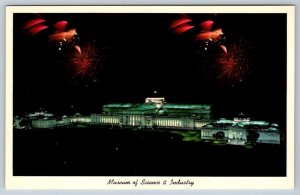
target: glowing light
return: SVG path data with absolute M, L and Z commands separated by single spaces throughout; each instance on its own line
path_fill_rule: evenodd
M 220 53 L 216 61 L 219 65 L 220 71 L 220 80 L 222 83 L 226 83 L 235 84 L 244 80 L 248 74 L 249 72 L 249 65 L 250 57 L 247 53 L 245 49 L 240 45 L 242 44 L 234 43 L 229 45 L 229 50 L 226 54 L 225 52 Z
M 227 54 L 227 50 L 226 46 L 222 45 L 220 46 L 223 51 L 226 53 L 224 54 Z
M 34 35 L 42 31 L 43 30 L 48 28 L 48 26 L 40 24 L 39 24 L 37 25 L 36 25 L 31 28 L 27 31 L 30 35 Z
M 200 28 L 204 31 L 210 31 L 212 28 L 214 23 L 215 22 L 211 20 L 207 20 L 201 23 L 200 24 Z
M 203 41 L 210 40 L 214 42 L 218 40 L 221 36 L 222 35 L 223 35 L 222 29 L 215 29 L 217 30 L 206 32 L 202 32 L 196 35 L 196 36 L 195 40 L 198 41 Z
M 48 39 L 50 41 L 60 41 L 62 40 L 67 42 L 71 41 L 74 37 L 76 34 L 77 36 L 76 29 L 70 29 L 70 30 L 63 32 L 61 32 L 55 33 L 49 36 Z
M 38 18 L 35 18 L 28 21 L 24 24 L 23 29 L 29 34 L 33 36 L 48 28 L 48 23 L 50 27 L 51 26 L 55 27 L 53 28 L 52 28 L 47 31 L 46 32 L 48 36 L 48 41 L 53 43 L 51 43 L 51 45 L 55 45 L 55 49 L 59 51 L 64 51 L 68 50 L 65 48 L 74 48 L 77 53 L 81 54 L 81 50 L 78 44 L 78 36 L 75 28 L 71 29 L 66 29 L 68 22 L 64 20 L 61 20 L 57 22 L 53 23 L 49 22 L 49 21 L 44 19 L 39 16 Z M 47 25 L 44 24 L 46 23 Z
M 194 37 L 194 42 L 200 42 L 196 44 L 199 44 L 198 48 L 201 49 L 206 52 L 216 45 L 221 48 L 224 53 L 227 53 L 227 49 L 223 42 L 224 36 L 223 37 L 224 34 L 221 28 L 214 28 L 214 21 L 210 20 L 206 20 L 202 22 L 199 24 L 199 28 L 194 28 L 193 21 L 187 16 L 185 15 L 180 18 L 176 20 L 175 20 L 171 23 L 170 27 L 175 33 L 179 35 L 184 33 L 189 30 L 194 29 L 191 31 Z
M 89 44 L 82 46 L 80 52 L 73 52 L 70 57 L 70 62 L 75 75 L 81 77 L 90 77 L 93 81 L 99 62 L 99 57 L 98 52 L 95 46 L 90 44 Z
M 181 25 L 189 22 L 192 21 L 191 19 L 186 16 L 183 16 L 183 17 L 174 21 L 170 24 L 170 28 L 173 29 L 171 28 L 175 28 Z
M 193 26 L 188 24 L 184 24 L 180 26 L 174 30 L 176 34 L 181 34 L 195 27 Z
M 45 22 L 47 20 L 45 20 L 41 18 L 37 18 L 30 20 L 27 22 L 25 24 L 23 28 L 23 29 L 27 29 L 41 23 Z
M 63 20 L 63 21 L 56 22 L 53 26 L 56 30 L 61 31 L 65 31 L 66 27 L 68 23 L 68 22 Z
M 80 54 L 81 54 L 81 49 L 78 45 L 74 45 L 75 50 Z
M 194 26 L 189 24 L 186 24 L 191 21 L 192 21 L 191 19 L 186 16 L 182 16 L 181 18 L 173 21 L 170 25 L 170 29 L 174 29 L 174 32 L 177 34 L 181 34 L 193 28 L 194 28 Z

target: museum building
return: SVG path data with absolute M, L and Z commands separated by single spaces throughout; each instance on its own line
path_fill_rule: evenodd
M 281 134 L 278 125 L 274 123 L 270 124 L 269 122 L 263 121 L 253 121 L 248 118 L 243 117 L 239 118 L 237 117 L 232 120 L 224 119 L 220 119 L 216 121 L 201 128 L 201 139 L 210 139 L 225 140 L 228 144 L 237 145 L 244 145 L 248 142 L 260 143 L 275 144 L 280 144 L 281 140 Z
M 114 128 L 143 129 L 154 129 L 198 131 L 201 133 L 201 140 L 217 140 L 234 145 L 244 145 L 248 143 L 280 144 L 283 137 L 280 132 L 278 124 L 271 124 L 265 121 L 259 121 L 251 120 L 243 115 L 240 115 L 232 120 L 225 119 L 213 120 L 212 115 L 211 105 L 203 104 L 183 104 L 167 103 L 163 97 L 151 97 L 145 99 L 144 103 L 137 104 L 129 103 L 115 103 L 103 105 L 99 113 L 84 116 L 78 113 L 73 116 L 63 116 L 58 118 L 53 115 L 46 112 L 38 112 L 26 115 L 25 119 L 30 122 L 30 128 L 43 129 L 67 126 L 73 124 L 83 124 Z M 24 128 L 20 125 L 23 118 L 16 116 L 14 120 L 14 128 Z
M 201 104 L 178 104 L 166 103 L 165 98 L 161 97 L 157 97 L 153 98 L 146 98 L 145 103 L 139 104 L 126 103 L 120 104 L 116 103 L 103 105 L 101 114 L 91 114 L 91 124 L 106 126 L 125 128 L 161 129 L 197 130 L 201 131 L 201 139 L 206 140 L 221 140 L 233 145 L 244 145 L 250 142 L 257 143 L 280 144 L 282 137 L 277 124 L 271 124 L 265 121 L 261 121 L 251 120 L 243 115 L 243 114 L 231 120 L 225 119 L 213 120 L 212 117 L 211 105 Z
M 109 104 L 103 105 L 102 109 L 101 114 L 91 114 L 91 123 L 96 124 L 116 126 L 125 127 L 148 128 L 152 129 L 169 128 L 176 129 L 176 128 L 193 130 L 198 129 L 207 124 L 211 123 L 211 105 L 201 104 L 180 104 L 166 103 L 165 98 L 161 97 L 151 97 L 145 99 L 145 103 L 138 104 L 126 103 L 119 103 Z

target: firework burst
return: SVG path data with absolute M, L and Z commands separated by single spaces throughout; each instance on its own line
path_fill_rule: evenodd
M 185 33 L 189 31 L 191 32 L 187 35 L 189 36 L 193 35 L 192 38 L 194 43 L 198 44 L 198 48 L 205 52 L 216 46 L 219 47 L 221 46 L 222 51 L 226 53 L 227 49 L 225 45 L 223 44 L 222 43 L 225 37 L 224 32 L 223 34 L 222 28 L 216 27 L 214 26 L 215 22 L 211 20 L 205 20 L 201 22 L 201 23 L 197 25 L 197 21 L 194 21 L 191 19 L 186 15 L 182 15 L 180 18 L 175 20 L 171 22 L 169 27 L 172 30 L 178 35 L 187 34 Z
M 212 47 L 210 51 L 204 55 L 199 56 L 199 60 L 197 64 L 198 73 L 200 74 L 202 79 L 209 81 L 216 84 L 230 87 L 234 87 L 238 85 L 247 79 L 252 69 L 253 60 L 253 56 L 255 55 L 250 43 L 246 39 L 236 36 L 228 38 L 230 39 L 226 41 L 226 47 L 224 47 L 221 44 L 220 47 Z
M 28 21 L 24 24 L 23 29 L 29 34 L 33 36 L 34 35 L 35 35 L 40 32 L 48 28 L 49 27 L 43 24 L 46 20 L 42 18 L 38 17 L 39 18 L 35 18 Z
M 47 28 L 46 34 L 48 34 L 48 43 L 51 43 L 51 45 L 55 45 L 57 51 L 62 52 L 67 48 L 70 47 L 74 47 L 75 44 L 77 44 L 75 48 L 79 53 L 80 51 L 80 47 L 78 43 L 79 37 L 75 28 L 68 29 L 67 27 L 68 25 L 68 21 L 62 20 L 58 21 L 53 24 L 52 22 L 47 20 L 43 18 L 40 15 L 26 22 L 23 26 L 23 30 L 32 36 L 36 36 L 40 34 L 40 32 L 45 31 Z
M 229 51 L 227 54 L 221 53 L 218 58 L 217 60 L 220 66 L 221 70 L 221 79 L 225 81 L 229 81 L 234 83 L 243 81 L 243 80 L 246 76 L 249 70 L 248 57 L 246 53 L 242 47 L 238 44 L 232 44 L 230 47 Z
M 245 80 L 247 77 L 250 71 L 251 64 L 252 58 L 250 54 L 247 46 L 240 41 L 241 42 L 235 42 L 227 45 L 228 51 L 227 53 L 223 52 L 219 53 L 213 62 L 215 65 L 217 72 L 217 82 L 228 85 L 233 86 Z
M 81 47 L 81 48 L 80 52 L 70 52 L 69 56 L 68 57 L 69 65 L 68 69 L 71 74 L 70 76 L 75 79 L 78 80 L 82 80 L 81 79 L 93 81 L 96 79 L 96 76 L 100 67 L 100 57 L 99 52 L 97 48 L 94 44 L 86 44 Z

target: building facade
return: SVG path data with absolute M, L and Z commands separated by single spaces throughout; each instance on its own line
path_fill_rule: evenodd
M 281 135 L 277 124 L 270 124 L 265 121 L 251 121 L 250 118 L 234 118 L 233 120 L 223 119 L 218 120 L 201 128 L 201 139 L 214 139 L 226 141 L 228 144 L 235 145 L 244 145 L 249 142 L 256 143 L 280 144 L 281 140 Z
M 133 104 L 129 103 L 121 104 L 107 104 L 102 107 L 102 112 L 99 114 L 91 114 L 91 123 L 94 124 L 107 125 L 123 127 L 129 127 L 157 129 L 183 129 L 192 130 L 199 129 L 203 126 L 211 122 L 211 105 L 185 104 L 174 104 L 166 103 L 165 99 L 156 97 L 154 98 L 146 98 L 145 103 L 139 104 Z
M 73 116 L 64 116 L 56 119 L 53 114 L 42 112 L 27 115 L 26 120 L 31 122 L 31 127 L 42 129 L 60 127 L 78 123 L 82 124 L 111 127 L 135 129 L 156 129 L 197 131 L 201 132 L 201 140 L 218 140 L 233 145 L 244 145 L 248 143 L 280 144 L 282 137 L 277 124 L 270 124 L 265 121 L 255 121 L 243 116 L 232 120 L 224 119 L 212 120 L 211 112 L 211 105 L 195 104 L 175 104 L 167 103 L 164 98 L 154 97 L 156 98 L 146 98 L 144 103 L 139 104 L 125 103 L 121 103 L 107 104 L 102 106 L 102 110 L 97 114 L 93 114 L 84 116 L 77 114 Z M 14 127 L 22 129 L 21 124 L 22 118 L 15 116 L 14 123 Z

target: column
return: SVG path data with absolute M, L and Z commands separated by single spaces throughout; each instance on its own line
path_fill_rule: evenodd
M 134 114 L 133 116 L 133 126 L 135 126 L 135 118 L 136 118 Z
M 131 127 L 132 123 L 132 116 L 130 114 L 129 119 L 129 124 Z

